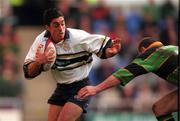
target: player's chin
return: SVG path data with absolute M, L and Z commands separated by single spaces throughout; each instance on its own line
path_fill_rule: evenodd
M 64 40 L 64 36 L 62 35 L 63 36 L 58 36 L 58 40 L 60 41 Z
M 62 40 L 63 39 L 64 39 L 65 34 L 63 33 L 59 34 L 58 33 L 58 38 Z
M 56 43 L 60 42 L 65 39 L 63 38 L 65 37 L 58 37 L 60 36 L 56 37 L 56 40 L 52 40 Z

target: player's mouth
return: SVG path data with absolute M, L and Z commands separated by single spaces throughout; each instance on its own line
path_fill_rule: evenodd
M 61 36 L 65 34 L 62 32 L 60 32 L 59 35 L 61 35 Z

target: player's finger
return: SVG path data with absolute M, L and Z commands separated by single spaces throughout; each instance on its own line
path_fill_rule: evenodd
M 53 60 L 55 58 L 54 54 L 53 56 L 48 56 L 49 61 L 50 60 Z
M 80 96 L 80 97 L 84 95 L 86 92 L 84 91 L 80 91 L 82 92 L 78 92 L 78 96 Z
M 38 58 L 39 58 L 40 54 L 37 52 L 36 51 L 35 57 Z
M 85 93 L 81 95 L 77 95 L 81 98 L 84 99 L 86 97 L 87 93 Z
M 47 58 L 48 62 L 53 62 L 55 57 L 53 56 L 54 57 Z
M 78 91 L 78 94 L 82 94 L 82 93 L 87 91 L 86 87 L 82 88 Z
M 89 92 L 85 90 L 81 90 L 83 91 L 78 92 L 78 96 L 82 97 Z
M 37 53 L 39 53 L 41 49 L 42 48 L 37 48 L 36 54 Z
M 88 93 L 85 94 L 80 98 L 85 99 L 91 95 Z
M 113 54 L 117 52 L 117 49 L 113 47 L 108 50 L 109 52 L 109 53 Z
M 41 45 L 38 45 L 37 50 L 38 52 L 42 49 L 43 45 L 39 44 Z

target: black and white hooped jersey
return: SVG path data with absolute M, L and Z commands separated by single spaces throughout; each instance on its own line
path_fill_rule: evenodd
M 81 80 L 87 77 L 92 67 L 92 60 L 93 62 L 92 54 L 96 54 L 97 56 L 101 58 L 103 54 L 103 49 L 108 46 L 106 45 L 110 42 L 110 38 L 103 35 L 95 34 L 90 34 L 82 30 L 77 29 L 67 28 L 66 31 L 65 36 L 65 40 L 56 44 L 55 43 L 56 50 L 56 54 L 57 54 L 55 63 L 51 69 L 52 74 L 55 80 L 59 83 L 63 84 L 67 84 Z M 46 30 L 39 35 L 37 36 L 28 53 L 25 59 L 24 65 L 25 64 L 27 64 L 35 60 L 35 55 L 37 46 L 41 43 L 41 44 L 45 44 L 48 39 L 46 35 Z

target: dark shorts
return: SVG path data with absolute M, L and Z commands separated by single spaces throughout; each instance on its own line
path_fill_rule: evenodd
M 70 102 L 71 102 L 79 106 L 83 109 L 83 113 L 86 113 L 86 109 L 87 109 L 89 103 L 89 99 L 83 100 L 80 99 L 76 97 L 78 91 L 83 87 L 89 85 L 89 79 L 87 78 L 85 79 L 84 79 L 80 81 L 69 84 L 57 84 L 57 87 L 51 97 L 49 98 L 48 103 L 51 104 L 55 105 L 64 106 L 65 103 Z

